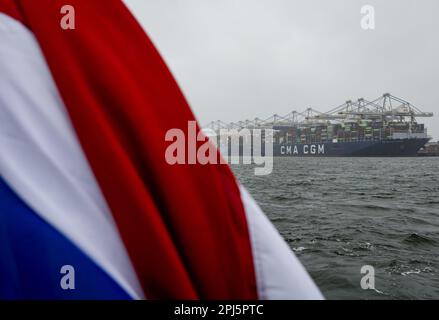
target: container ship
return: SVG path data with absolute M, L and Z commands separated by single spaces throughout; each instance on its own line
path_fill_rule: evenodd
M 417 156 L 419 150 L 425 146 L 431 139 L 428 135 L 424 124 L 418 122 L 418 118 L 434 116 L 429 112 L 423 112 L 405 100 L 387 93 L 372 101 L 361 98 L 355 101 L 350 100 L 339 106 L 327 112 L 320 112 L 310 108 L 302 112 L 294 111 L 284 116 L 275 115 L 264 120 L 257 118 L 252 121 L 249 120 L 226 124 L 220 121 L 212 122 L 208 127 L 218 132 L 222 128 L 239 132 L 243 129 L 251 133 L 256 129 L 273 129 L 273 155 L 283 157 L 328 157 L 332 156 L 349 157 L 402 157 Z M 250 139 L 249 137 L 241 136 L 241 144 Z M 231 154 L 230 142 L 227 142 L 227 154 Z M 242 155 L 243 146 L 241 145 L 238 152 Z M 219 147 L 224 149 L 224 145 Z

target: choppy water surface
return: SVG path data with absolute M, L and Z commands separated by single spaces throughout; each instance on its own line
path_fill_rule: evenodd
M 248 189 L 308 270 L 327 299 L 439 299 L 439 158 L 275 158 L 273 174 L 266 176 L 254 176 L 254 167 L 247 165 L 234 165 L 233 169 L 240 180 Z M 375 290 L 361 290 L 360 282 L 362 275 L 359 271 L 364 264 L 375 267 Z

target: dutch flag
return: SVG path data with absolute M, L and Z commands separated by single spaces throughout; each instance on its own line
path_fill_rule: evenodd
M 60 10 L 67 2 L 58 0 L 0 0 L 0 299 L 321 299 L 321 294 L 303 267 L 248 193 L 238 183 L 227 165 L 170 165 L 165 162 L 165 132 L 171 128 L 184 128 L 195 118 L 174 79 L 148 37 L 120 0 L 68 0 L 75 9 L 75 30 L 65 30 L 60 27 Z M 63 284 L 63 276 L 74 271 L 73 283 Z

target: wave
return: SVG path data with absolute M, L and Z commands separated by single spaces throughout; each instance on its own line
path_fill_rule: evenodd
M 425 236 L 417 234 L 418 233 L 412 233 L 405 238 L 404 238 L 403 242 L 415 245 L 424 245 L 426 244 L 431 245 L 436 244 L 437 241 L 434 240 Z

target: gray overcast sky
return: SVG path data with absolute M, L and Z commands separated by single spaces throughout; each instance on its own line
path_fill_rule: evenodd
M 435 112 L 434 118 L 420 120 L 425 123 L 436 141 L 439 137 L 439 0 L 431 0 L 266 0 L 124 0 L 145 28 L 173 72 L 200 122 L 204 124 L 219 119 L 227 122 L 267 117 L 275 113 L 282 115 L 294 110 L 300 111 L 310 107 L 325 112 L 349 99 L 365 98 L 373 99 L 386 92 L 405 99 L 424 111 Z M 365 31 L 360 26 L 361 15 L 360 10 L 363 5 L 375 6 L 376 29 Z

